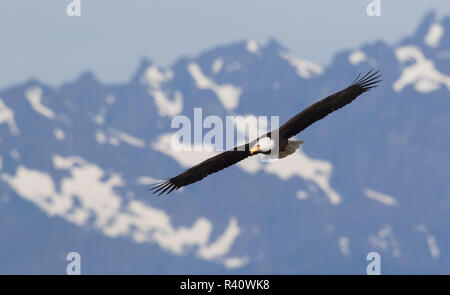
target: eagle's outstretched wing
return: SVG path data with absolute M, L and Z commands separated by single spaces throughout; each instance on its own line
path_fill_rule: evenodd
M 191 184 L 200 180 L 209 175 L 235 164 L 251 155 L 249 149 L 250 144 L 245 144 L 245 145 L 237 147 L 221 153 L 204 161 L 176 176 L 172 178 L 153 184 L 149 190 L 153 190 L 154 194 L 159 192 L 159 196 L 165 192 L 169 193 L 176 189 Z
M 374 87 L 380 82 L 378 73 L 371 70 L 367 74 L 360 78 L 360 74 L 351 85 L 345 89 L 326 98 L 312 105 L 292 118 L 279 128 L 279 137 L 287 139 L 297 134 L 315 122 L 323 118 L 330 113 L 340 108 L 353 101 L 356 97 Z M 207 176 L 239 162 L 247 157 L 251 156 L 249 147 L 254 145 L 255 141 L 229 150 L 210 158 L 187 170 L 175 177 L 153 184 L 149 190 L 160 195 L 166 192 L 169 193 L 176 189 L 191 184 L 200 180 Z
M 372 70 L 362 77 L 359 75 L 351 85 L 345 89 L 327 97 L 305 109 L 293 117 L 279 128 L 279 134 L 280 138 L 289 138 L 297 134 L 311 125 L 315 122 L 323 118 L 334 111 L 341 108 L 355 100 L 358 96 L 372 88 L 376 87 L 380 77 L 379 71 L 374 72 Z

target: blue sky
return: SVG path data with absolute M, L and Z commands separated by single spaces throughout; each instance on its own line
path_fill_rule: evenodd
M 365 42 L 382 39 L 392 44 L 412 32 L 427 11 L 433 9 L 437 11 L 439 16 L 450 15 L 450 0 L 425 1 L 421 0 L 381 0 L 381 17 L 369 17 L 366 13 L 366 7 L 370 0 L 348 0 L 344 1 L 326 0 L 307 1 L 233 0 L 222 1 L 214 0 L 169 0 L 163 1 L 143 0 L 81 0 L 81 17 L 68 17 L 65 8 L 70 1 L 40 0 L 8 0 L 0 2 L 0 31 L 1 43 L 0 66 L 0 88 L 35 77 L 54 86 L 76 78 L 82 71 L 92 70 L 102 82 L 125 82 L 134 72 L 141 57 L 146 57 L 163 66 L 169 65 L 181 56 L 197 54 L 209 48 L 245 39 L 253 39 L 261 43 L 274 36 L 296 55 L 325 66 L 337 50 L 354 48 Z

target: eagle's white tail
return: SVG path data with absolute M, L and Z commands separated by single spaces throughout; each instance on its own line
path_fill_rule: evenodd
M 294 140 L 289 140 L 287 145 L 284 151 L 280 151 L 279 154 L 278 158 L 280 159 L 284 158 L 289 155 L 295 152 L 300 146 L 300 145 L 305 142 L 301 140 L 300 141 Z

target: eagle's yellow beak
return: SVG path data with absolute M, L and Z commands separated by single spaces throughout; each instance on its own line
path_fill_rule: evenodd
M 250 149 L 250 154 L 252 155 L 257 152 L 260 151 L 260 145 L 258 144 L 254 146 Z

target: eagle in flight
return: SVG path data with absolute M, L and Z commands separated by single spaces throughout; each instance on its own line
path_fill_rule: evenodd
M 379 72 L 371 70 L 363 76 L 359 74 L 350 86 L 313 104 L 296 115 L 289 120 L 278 129 L 270 132 L 250 142 L 240 146 L 235 147 L 206 160 L 172 178 L 161 181 L 153 184 L 149 190 L 160 195 L 166 192 L 169 193 L 176 189 L 183 187 L 201 180 L 207 176 L 237 163 L 249 157 L 260 153 L 273 156 L 274 152 L 277 158 L 283 158 L 295 152 L 303 141 L 288 140 L 319 120 L 336 110 L 341 108 L 355 100 L 358 96 L 372 88 L 376 87 L 377 83 L 381 82 Z

